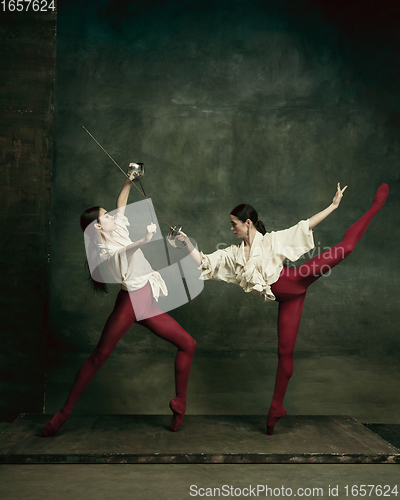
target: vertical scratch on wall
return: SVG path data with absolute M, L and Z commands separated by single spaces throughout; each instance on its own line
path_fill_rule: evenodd
M 16 141 L 14 139 L 13 143 L 14 141 L 15 150 L 14 148 L 15 153 L 16 167 L 18 170 L 19 166 L 19 162 L 21 154 L 22 144 L 21 140 L 20 139 Z

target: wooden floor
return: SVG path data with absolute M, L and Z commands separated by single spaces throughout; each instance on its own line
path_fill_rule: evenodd
M 278 422 L 273 436 L 267 436 L 265 430 L 265 416 L 210 416 L 188 415 L 178 432 L 173 433 L 168 430 L 170 415 L 72 415 L 57 435 L 51 438 L 42 438 L 40 430 L 52 415 L 34 415 L 22 414 L 0 434 L 0 463 L 131 463 L 200 464 L 223 463 L 227 464 L 270 463 L 343 463 L 347 464 L 400 463 L 400 450 L 395 447 L 352 418 L 345 416 L 287 416 Z

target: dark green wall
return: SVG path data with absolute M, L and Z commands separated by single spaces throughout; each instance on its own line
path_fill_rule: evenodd
M 0 337 L 1 341 L 0 360 L 0 419 L 12 419 L 20 413 L 39 413 L 43 410 L 45 380 L 46 336 L 48 309 L 48 271 L 51 174 L 52 170 L 56 19 L 55 13 L 21 13 L 7 14 L 1 11 L 0 22 L 0 42 L 1 46 L 0 69 L 0 164 L 1 168 L 0 209 L 2 230 L 1 238 Z
M 367 210 L 380 182 L 390 183 L 390 197 L 353 254 L 328 277 L 321 279 L 309 290 L 296 352 L 312 361 L 320 356 L 357 356 L 369 376 L 379 365 L 396 366 L 400 344 L 398 332 L 399 161 L 400 157 L 397 49 L 393 41 L 380 35 L 392 25 L 376 23 L 375 11 L 363 18 L 347 3 L 337 2 L 337 12 L 324 1 L 193 1 L 112 2 L 88 0 L 59 4 L 57 49 L 55 155 L 52 197 L 51 266 L 51 343 L 50 373 L 67 361 L 91 351 L 111 310 L 117 289 L 104 298 L 93 297 L 85 280 L 83 236 L 79 228 L 80 211 L 97 203 L 112 211 L 123 177 L 80 126 L 85 125 L 124 169 L 131 160 L 145 162 L 144 188 L 159 210 L 173 224 L 180 223 L 206 253 L 212 252 L 218 243 L 235 244 L 229 223 L 229 211 L 240 202 L 253 203 L 268 230 L 284 229 L 328 206 L 338 181 L 349 186 L 339 210 L 314 230 L 317 247 L 325 248 L 338 243 L 347 227 Z M 249 352 L 267 356 L 276 351 L 276 305 L 243 293 L 239 288 L 209 281 L 199 298 L 171 313 L 197 340 L 199 352 L 233 357 Z M 170 352 L 171 348 L 138 326 L 121 342 L 113 364 L 140 353 L 149 365 L 155 362 L 155 353 Z M 124 403 L 109 403 L 102 400 L 103 411 L 120 412 Z M 235 373 L 243 385 L 251 386 L 251 372 Z M 134 372 L 138 384 L 148 376 L 138 371 Z M 381 18 L 390 18 L 382 6 Z M 132 191 L 131 202 L 141 199 Z M 232 379 L 232 394 L 239 390 Z M 199 367 L 196 377 L 206 377 Z M 327 387 L 336 382 L 327 377 Z M 58 385 L 54 374 L 53 393 Z M 69 384 L 64 382 L 63 399 Z

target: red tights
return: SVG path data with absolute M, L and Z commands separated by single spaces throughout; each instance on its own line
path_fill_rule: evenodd
M 175 360 L 175 382 L 176 396 L 170 403 L 170 407 L 173 412 L 173 418 L 169 430 L 176 431 L 182 423 L 186 406 L 186 393 L 191 364 L 196 346 L 195 340 L 170 316 L 159 309 L 155 303 L 151 292 L 151 288 L 148 284 L 141 289 L 133 292 L 119 291 L 114 308 L 105 325 L 99 342 L 91 355 L 82 365 L 77 374 L 66 402 L 64 406 L 42 430 L 43 435 L 47 437 L 54 435 L 66 421 L 79 397 L 91 382 L 98 370 L 105 362 L 123 336 L 135 322 L 146 327 L 157 336 L 170 342 L 178 348 Z M 147 317 L 147 319 L 137 321 L 136 317 Z M 131 304 L 135 306 L 136 314 Z
M 371 208 L 347 230 L 340 243 L 297 268 L 284 267 L 278 280 L 271 288 L 279 304 L 278 321 L 278 365 L 273 400 L 268 414 L 267 429 L 267 434 L 272 434 L 276 422 L 282 417 L 286 415 L 286 411 L 283 407 L 283 401 L 290 378 L 293 372 L 293 356 L 296 338 L 300 323 L 307 287 L 334 267 L 350 254 L 364 233 L 372 219 L 379 211 L 385 202 L 388 194 L 388 184 L 381 184 L 375 196 Z

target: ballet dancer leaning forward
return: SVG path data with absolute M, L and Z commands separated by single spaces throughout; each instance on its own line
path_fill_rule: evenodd
M 170 407 L 173 413 L 170 430 L 176 432 L 182 423 L 186 406 L 186 392 L 191 365 L 196 345 L 195 341 L 172 317 L 162 311 L 156 304 L 159 296 L 167 295 L 167 288 L 160 274 L 152 269 L 140 248 L 151 240 L 156 230 L 156 225 L 152 223 L 147 227 L 145 236 L 135 243 L 130 240 L 128 231 L 129 221 L 124 214 L 132 182 L 128 178 L 124 184 L 117 201 L 117 215 L 111 216 L 103 207 L 96 207 L 86 210 L 81 217 L 81 226 L 90 239 L 90 250 L 98 254 L 106 272 L 111 273 L 121 285 L 114 308 L 105 325 L 99 341 L 91 356 L 83 363 L 77 374 L 65 404 L 61 409 L 42 429 L 43 436 L 49 437 L 58 432 L 69 416 L 76 402 L 123 336 L 134 323 L 142 325 L 159 337 L 175 345 L 178 350 L 175 360 L 175 381 L 176 397 L 170 401 Z M 94 286 L 104 290 L 105 286 L 100 281 L 99 275 L 95 271 L 91 274 Z
M 251 292 L 262 296 L 267 300 L 275 300 L 279 303 L 278 322 L 278 365 L 274 393 L 267 419 L 267 434 L 272 435 L 276 422 L 287 414 L 283 401 L 293 369 L 293 353 L 307 289 L 310 285 L 348 256 L 362 236 L 372 219 L 382 207 L 388 195 L 389 189 L 387 184 L 380 184 L 370 209 L 346 231 L 340 243 L 297 268 L 283 266 L 285 257 L 294 262 L 314 247 L 312 229 L 338 207 L 347 186 L 342 189 L 338 183 L 336 193 L 331 204 L 326 209 L 286 230 L 268 233 L 253 207 L 249 205 L 240 205 L 233 209 L 230 215 L 232 229 L 236 237 L 243 240 L 240 246 L 234 245 L 207 255 L 197 251 L 183 232 L 177 238 L 185 243 L 192 258 L 202 269 L 202 280 L 212 279 L 224 281 L 241 286 L 245 292 Z

